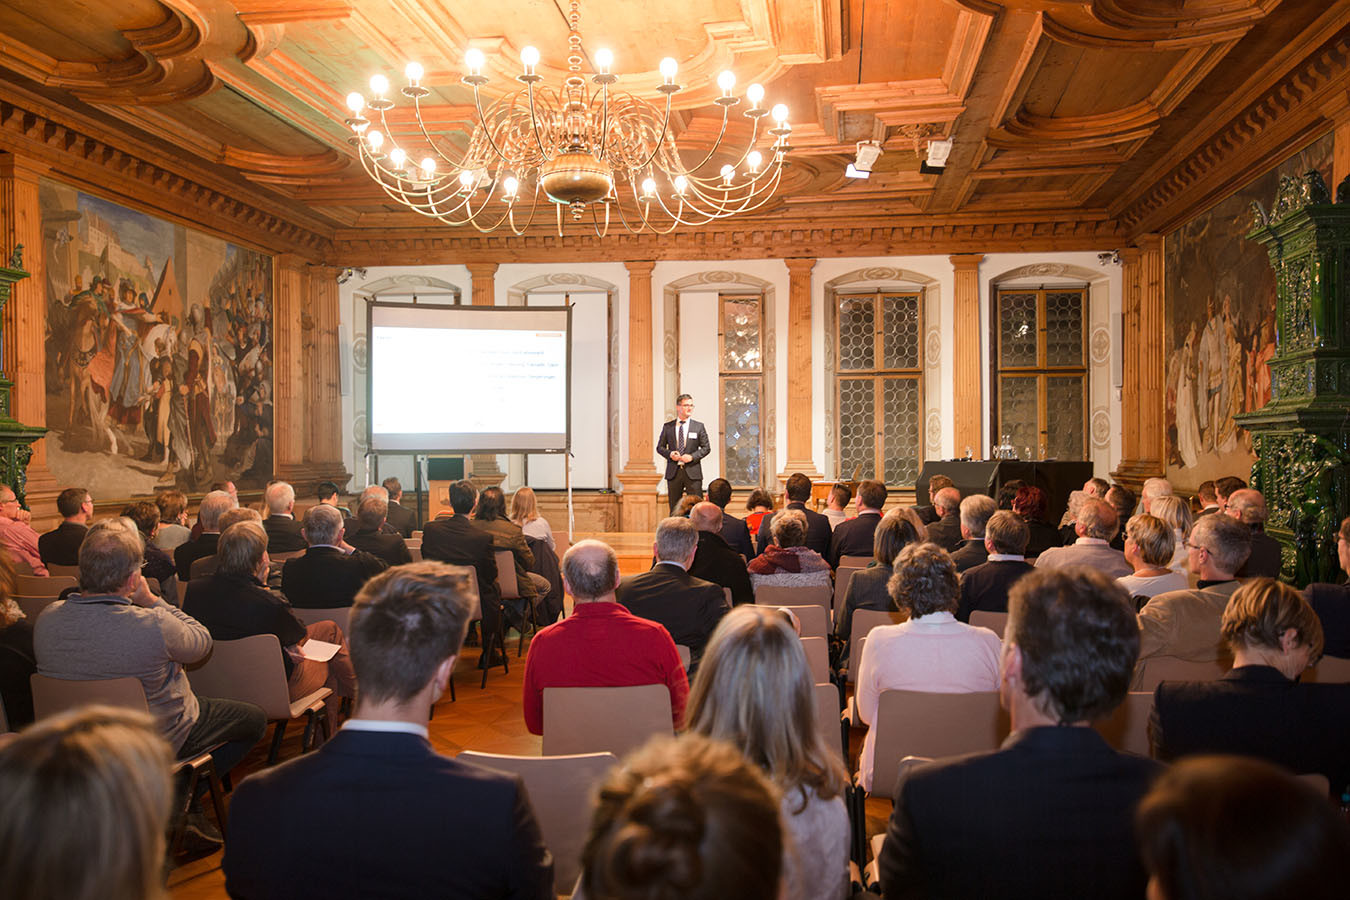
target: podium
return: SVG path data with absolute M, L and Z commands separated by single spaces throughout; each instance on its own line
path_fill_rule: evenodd
M 1047 495 L 1047 522 L 1057 523 L 1066 509 L 1070 493 L 1081 488 L 1093 475 L 1093 464 L 1088 461 L 1067 461 L 962 460 L 925 462 L 915 486 L 916 502 L 923 506 L 927 503 L 930 479 L 940 474 L 951 478 L 963 497 L 979 492 L 996 498 L 999 489 L 1008 481 L 1019 480 L 1041 488 Z

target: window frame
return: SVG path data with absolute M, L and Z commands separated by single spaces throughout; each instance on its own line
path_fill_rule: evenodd
M 769 412 L 765 409 L 766 373 L 764 362 L 766 357 L 766 301 L 763 293 L 737 292 L 719 292 L 717 322 L 718 402 L 718 429 L 723 475 L 732 485 L 733 489 L 755 489 L 764 487 L 770 476 L 765 451 L 766 420 Z M 731 458 L 728 452 L 728 432 L 725 419 L 726 403 L 726 384 L 729 379 L 756 381 L 759 418 L 758 456 L 760 476 L 759 484 L 739 483 L 729 478 L 728 467 L 725 462 Z M 727 302 L 754 301 L 758 310 L 759 326 L 759 366 L 754 369 L 729 369 L 724 367 L 725 355 L 725 312 Z

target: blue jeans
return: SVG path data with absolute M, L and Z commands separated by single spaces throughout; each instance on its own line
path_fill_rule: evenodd
M 218 743 L 224 742 L 223 746 L 213 752 L 214 765 L 218 775 L 223 778 L 264 736 L 267 726 L 267 717 L 261 708 L 253 704 L 234 700 L 198 697 L 199 716 L 178 752 L 178 759 L 187 759 L 205 752 Z

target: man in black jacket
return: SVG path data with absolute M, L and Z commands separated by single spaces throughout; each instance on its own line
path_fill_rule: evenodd
M 987 554 L 985 543 L 985 529 L 990 517 L 997 511 L 996 502 L 993 498 L 983 494 L 974 494 L 962 500 L 959 509 L 959 513 L 962 541 L 950 554 L 959 574 L 986 562 Z
M 416 515 L 413 510 L 401 505 L 402 491 L 400 479 L 392 476 L 383 480 L 382 485 L 388 493 L 388 509 L 386 517 L 388 524 L 396 530 L 404 538 L 410 538 L 416 525 Z
M 656 454 L 666 460 L 665 478 L 668 488 L 669 509 L 672 513 L 684 494 L 700 495 L 702 487 L 701 460 L 711 452 L 709 439 L 704 426 L 690 417 L 694 408 L 694 404 L 690 395 L 682 394 L 677 397 L 676 405 L 677 417 L 663 425 L 656 447 Z
M 962 541 L 961 533 L 960 512 L 961 497 L 958 489 L 953 486 L 941 489 L 934 499 L 934 506 L 940 518 L 927 526 L 926 539 L 946 549 L 949 553 L 955 551 Z
M 1014 583 L 1034 570 L 1033 566 L 1025 561 L 1024 552 L 1029 539 L 1029 528 L 1017 514 L 1007 511 L 997 511 L 986 524 L 984 542 L 988 561 L 967 570 L 962 574 L 957 619 L 967 623 L 973 611 L 982 611 L 1006 613 L 1008 609 L 1008 597 Z
M 811 498 L 812 484 L 809 478 L 801 473 L 793 473 L 788 479 L 785 486 L 787 502 L 785 508 L 803 511 L 807 521 L 807 530 L 805 546 L 819 554 L 824 558 L 828 556 L 832 533 L 829 518 L 805 506 Z M 770 530 L 773 512 L 762 517 L 756 538 L 757 555 L 765 550 L 772 542 Z
M 1237 578 L 1260 577 L 1278 578 L 1282 565 L 1282 550 L 1280 542 L 1264 533 L 1264 525 L 1268 517 L 1267 506 L 1262 493 L 1254 489 L 1238 489 L 1230 495 L 1224 509 L 1229 516 L 1237 519 L 1247 525 L 1251 532 L 1251 551 L 1246 561 L 1235 574 Z
M 699 660 L 709 637 L 725 612 L 724 595 L 720 586 L 692 576 L 688 571 L 698 547 L 698 532 L 690 519 L 670 516 L 658 525 L 654 547 L 657 563 L 647 572 L 624 579 L 617 588 L 616 599 L 633 614 L 665 626 L 676 644 L 689 646 L 693 662 Z
M 880 521 L 887 496 L 887 489 L 881 481 L 865 480 L 859 484 L 856 502 L 857 516 L 836 526 L 831 537 L 829 552 L 827 559 L 830 565 L 837 568 L 843 556 L 873 557 L 874 548 L 874 533 Z
M 718 478 L 709 483 L 705 497 L 722 511 L 722 523 L 720 533 L 725 542 L 734 550 L 743 556 L 746 562 L 755 556 L 755 553 L 748 527 L 743 520 L 726 513 L 726 507 L 732 498 L 732 486 L 725 478 Z
M 353 546 L 380 558 L 390 567 L 411 562 L 412 558 L 402 536 L 397 533 L 390 533 L 382 528 L 386 523 L 388 503 L 378 495 L 363 497 L 359 505 L 356 520 L 357 527 L 354 531 L 349 528 L 344 532 L 344 539 Z
M 497 584 L 498 570 L 494 553 L 493 536 L 474 524 L 470 518 L 477 501 L 477 490 L 471 482 L 462 480 L 449 485 L 448 496 L 453 516 L 439 516 L 423 525 L 422 558 L 475 568 L 478 583 L 485 634 L 494 639 L 498 635 L 501 602 Z M 488 655 L 487 640 L 485 640 L 484 655 Z
M 689 570 L 689 575 L 714 583 L 731 590 L 732 604 L 737 605 L 754 602 L 754 595 L 745 560 L 721 537 L 720 530 L 723 513 L 714 503 L 705 501 L 696 505 L 691 509 L 689 518 L 698 531 L 698 546 Z
M 56 504 L 63 521 L 57 528 L 40 536 L 38 540 L 39 555 L 44 565 L 77 566 L 79 548 L 86 534 L 88 522 L 93 513 L 93 501 L 85 488 L 67 488 L 58 495 Z
M 203 498 L 198 511 L 198 523 L 201 528 L 201 534 L 179 545 L 174 551 L 174 560 L 180 584 L 186 584 L 191 578 L 192 563 L 199 559 L 215 554 L 220 533 L 219 524 L 220 518 L 227 510 L 237 507 L 237 502 L 226 490 L 209 491 Z
M 268 516 L 263 520 L 262 525 L 268 537 L 268 550 L 270 554 L 295 552 L 305 549 L 307 545 L 300 525 L 294 518 L 294 508 L 295 494 L 294 489 L 288 482 L 277 481 L 268 485 L 264 493 L 264 500 L 268 510 Z
M 309 547 L 303 555 L 287 560 L 282 569 L 281 590 L 293 606 L 303 608 L 332 608 L 350 606 L 356 595 L 368 579 L 386 568 L 386 563 L 375 556 L 350 546 L 342 539 L 343 519 L 335 507 L 319 503 L 306 513 L 303 529 Z

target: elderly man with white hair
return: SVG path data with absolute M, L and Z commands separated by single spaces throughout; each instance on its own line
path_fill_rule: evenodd
M 664 625 L 677 644 L 688 646 L 695 661 L 701 658 L 703 649 L 725 611 L 723 590 L 720 585 L 695 577 L 688 572 L 699 546 L 699 531 L 691 520 L 680 517 L 669 517 L 658 524 L 654 546 L 657 562 L 649 571 L 623 579 L 616 592 L 617 601 L 634 614 Z
M 1152 508 L 1153 501 L 1173 495 L 1173 488 L 1171 484 L 1166 478 L 1152 477 L 1144 482 L 1141 492 L 1142 513 L 1155 515 Z
M 959 507 L 959 517 L 962 542 L 950 555 L 958 574 L 987 562 L 988 551 L 985 546 L 985 534 L 986 526 L 991 517 L 997 510 L 996 501 L 992 497 L 982 494 L 974 494 L 962 500 Z
M 1282 562 L 1282 548 L 1280 542 L 1265 533 L 1264 526 L 1268 516 L 1267 504 L 1260 491 L 1249 488 L 1237 490 L 1230 495 L 1224 510 L 1227 515 L 1247 525 L 1251 533 L 1251 549 L 1247 560 L 1236 573 L 1237 578 L 1262 577 L 1279 578 Z
M 174 556 L 179 582 L 184 585 L 190 580 L 192 563 L 199 559 L 215 554 L 221 530 L 219 524 L 221 516 L 227 511 L 237 507 L 237 499 L 225 490 L 215 490 L 205 495 L 201 502 L 198 512 L 198 522 L 201 528 L 201 535 L 180 545 L 175 549 Z
M 300 525 L 294 518 L 295 491 L 293 487 L 285 481 L 277 481 L 268 485 L 264 493 L 264 500 L 268 513 L 262 524 L 268 539 L 267 551 L 272 554 L 301 551 L 307 547 Z
M 343 539 L 342 514 L 335 508 L 323 503 L 308 509 L 302 527 L 309 547 L 303 555 L 287 560 L 282 569 L 281 590 L 292 606 L 304 608 L 331 608 L 349 606 L 368 579 L 387 568 L 384 561 L 352 546 Z

